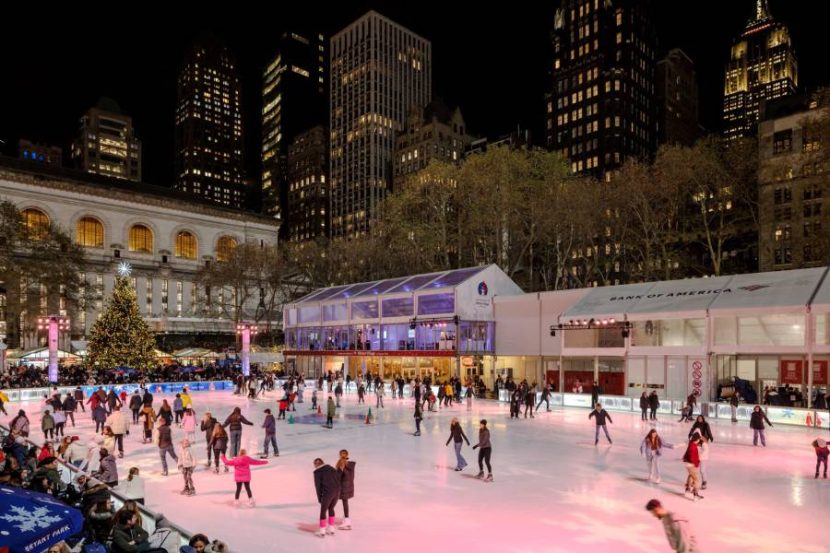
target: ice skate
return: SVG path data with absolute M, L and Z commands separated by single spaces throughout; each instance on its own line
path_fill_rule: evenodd
M 660 478 L 656 478 L 655 480 L 654 478 L 654 482 L 655 484 L 659 484 L 661 483 L 661 479 Z
M 234 499 L 232 505 L 235 507 L 239 507 L 240 503 L 238 499 Z
M 702 491 L 703 490 L 707 489 L 707 482 L 704 481 L 701 486 Z
M 492 474 L 488 474 L 486 478 L 485 477 L 484 482 L 493 482 L 493 478 Z
M 315 535 L 321 538 L 324 538 L 326 534 L 325 529 L 321 527 L 315 533 Z
M 484 473 L 485 472 L 481 471 L 476 475 L 476 478 L 480 479 L 484 477 Z
M 250 498 L 248 501 L 248 506 L 250 507 L 254 507 L 256 506 L 256 502 L 255 502 L 254 498 Z
M 693 497 L 693 501 L 698 501 L 703 499 L 703 496 L 700 495 L 696 493 L 694 493 Z
M 330 525 L 326 527 L 326 534 L 330 535 L 334 535 L 335 534 L 335 530 L 334 526 Z
M 180 493 L 180 495 L 187 495 L 189 491 L 189 489 L 185 488 Z
M 161 475 L 165 477 L 168 476 L 168 472 L 169 471 L 165 470 L 163 471 L 162 471 Z

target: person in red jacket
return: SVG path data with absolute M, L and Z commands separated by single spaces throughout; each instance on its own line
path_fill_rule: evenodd
M 250 466 L 257 465 L 263 465 L 269 462 L 265 460 L 257 460 L 247 456 L 245 449 L 241 449 L 238 456 L 231 460 L 227 459 L 223 452 L 221 455 L 221 460 L 225 465 L 234 467 L 234 476 L 236 487 L 234 506 L 238 506 L 240 493 L 243 486 L 244 485 L 249 501 L 249 506 L 254 507 L 255 503 L 252 494 L 250 485 L 251 479 L 251 471 Z
M 686 466 L 688 473 L 685 492 L 685 496 L 696 501 L 703 498 L 698 492 L 700 485 L 700 457 L 698 447 L 701 440 L 700 434 L 696 433 L 691 437 L 684 455 L 683 460 Z

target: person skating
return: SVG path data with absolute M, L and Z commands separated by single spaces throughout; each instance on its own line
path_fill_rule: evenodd
M 318 399 L 317 391 L 316 389 L 312 391 L 311 404 L 311 408 L 309 408 L 313 411 L 317 409 Z
M 757 446 L 759 437 L 763 447 L 766 447 L 765 438 L 765 433 L 764 420 L 771 427 L 773 426 L 759 405 L 756 405 L 753 410 L 750 421 L 750 426 L 753 430 L 753 446 Z
M 95 406 L 91 408 L 92 417 L 96 425 L 96 432 L 102 432 L 104 427 L 107 416 L 106 410 L 103 404 L 99 402 Z
M 175 424 L 179 424 L 184 414 L 184 408 L 180 393 L 177 393 L 174 400 L 173 405 L 173 409 L 175 416 Z
M 704 415 L 698 415 L 688 435 L 689 439 L 696 432 L 706 439 L 711 442 L 714 440 L 709 423 L 705 419 Z
M 649 480 L 659 484 L 661 481 L 659 466 L 659 460 L 662 455 L 662 448 L 674 449 L 674 445 L 668 442 L 664 442 L 653 427 L 646 436 L 641 444 L 640 449 L 641 455 L 644 455 L 647 461 L 649 469 Z
M 333 418 L 336 413 L 336 406 L 332 397 L 329 395 L 327 402 L 327 407 L 326 414 L 327 412 L 326 427 L 332 430 L 333 426 Z
M 542 389 L 539 403 L 536 406 L 537 413 L 543 401 L 546 405 L 546 413 L 551 411 L 550 407 L 550 403 L 551 392 L 550 387 L 547 383 Z
M 218 422 L 212 415 L 210 412 L 206 412 L 203 416 L 203 418 L 200 423 L 200 430 L 205 433 L 205 438 L 207 459 L 206 466 L 209 469 L 211 465 L 212 453 L 211 439 L 213 434 L 213 429 Z
M 80 406 L 82 413 L 85 413 L 84 400 L 85 399 L 83 389 L 79 386 L 77 386 L 73 393 L 74 398 L 76 407 Z
M 343 393 L 343 387 L 340 381 L 338 379 L 337 385 L 336 385 L 334 390 L 336 401 L 336 405 L 339 409 L 340 405 L 340 401 L 342 397 Z
M 339 459 L 336 465 L 336 469 L 340 472 L 341 477 L 340 488 L 340 499 L 343 506 L 344 519 L 342 523 L 338 528 L 340 530 L 352 530 L 350 519 L 349 500 L 354 497 L 354 492 L 355 462 L 349 460 L 349 452 L 344 449 L 339 451 Z
M 648 418 L 649 400 L 647 391 L 643 391 L 641 397 L 639 401 L 639 405 L 641 410 L 641 420 L 645 422 Z
M 524 418 L 527 418 L 529 409 L 530 413 L 530 418 L 534 418 L 533 409 L 535 404 L 536 390 L 536 384 L 534 383 L 530 388 L 526 387 L 525 390 L 524 404 L 525 402 Z
M 180 446 L 178 462 L 178 467 L 183 477 L 184 483 L 184 488 L 181 493 L 183 495 L 194 495 L 195 493 L 192 476 L 197 462 L 191 448 L 191 443 L 189 439 L 185 438 L 180 441 Z
M 251 466 L 268 464 L 268 460 L 257 460 L 247 456 L 246 449 L 241 449 L 238 456 L 233 459 L 228 460 L 222 452 L 221 456 L 221 460 L 225 466 L 234 466 L 234 478 L 236 486 L 234 506 L 239 506 L 239 496 L 242 488 L 244 485 L 249 502 L 249 506 L 254 507 L 255 505 L 251 490 Z
M 73 427 L 75 427 L 74 414 L 76 407 L 76 403 L 71 393 L 67 393 L 63 401 L 62 405 L 62 409 L 66 418 L 71 421 Z
M 698 446 L 700 441 L 700 435 L 695 433 L 688 442 L 687 448 L 684 454 L 683 459 L 688 472 L 685 488 L 685 497 L 695 500 L 702 499 L 698 492 L 700 485 L 700 473 L 699 469 L 700 463 L 700 459 Z
M 9 426 L 11 432 L 22 437 L 26 438 L 29 436 L 30 428 L 30 424 L 25 411 L 21 409 L 15 417 L 10 421 Z
M 416 425 L 416 431 L 413 436 L 420 436 L 421 434 L 420 428 L 421 422 L 423 418 L 422 409 L 420 403 L 416 402 L 414 416 L 415 421 Z
M 595 405 L 599 402 L 599 397 L 602 392 L 597 380 L 595 380 L 592 385 L 591 392 L 592 404 Z
M 335 533 L 334 529 L 335 521 L 335 507 L 340 496 L 341 476 L 337 469 L 323 462 L 321 458 L 316 458 L 313 462 L 314 468 L 314 480 L 317 497 L 320 507 L 319 528 L 315 535 L 323 538 L 327 533 L 331 535 Z
M 827 479 L 827 474 L 828 456 L 830 456 L 830 449 L 828 449 L 827 443 L 822 438 L 818 438 L 812 442 L 816 456 L 816 460 L 815 479 L 819 478 L 820 468 L 823 464 L 823 478 Z
M 364 403 L 365 405 L 365 386 L 362 381 L 360 382 L 359 382 L 357 387 L 358 399 L 358 404 Z
M 54 411 L 53 415 L 55 427 L 54 430 L 55 439 L 59 438 L 64 436 L 64 428 L 66 420 L 66 416 L 60 404 L 58 409 Z
M 218 474 L 219 470 L 219 466 L 220 456 L 226 454 L 228 443 L 228 434 L 218 422 L 214 425 L 212 434 L 209 443 L 214 455 L 214 461 L 215 465 L 214 472 Z M 224 472 L 228 472 L 228 467 L 224 465 Z
M 473 391 L 472 385 L 470 385 L 466 387 L 465 395 L 466 399 L 467 412 L 472 410 L 472 401 L 474 396 Z
M 189 407 L 187 407 L 182 418 L 181 427 L 184 431 L 187 438 L 191 443 L 195 442 L 196 422 L 195 412 Z
M 384 408 L 383 399 L 385 385 L 383 381 L 379 380 L 376 384 L 375 390 L 376 396 L 376 408 Z
M 519 418 L 520 414 L 520 407 L 522 400 L 522 393 L 520 389 L 515 389 L 510 396 L 510 418 Z
M 736 391 L 730 399 L 731 415 L 731 420 L 734 424 L 738 422 L 737 415 L 737 409 L 740 403 L 740 394 Z
M 105 421 L 105 425 L 111 428 L 115 438 L 115 442 L 117 446 L 119 458 L 123 458 L 124 454 L 123 438 L 128 429 L 128 423 L 120 409 L 121 406 L 115 405 L 112 412 Z
M 610 445 L 613 443 L 608 432 L 606 424 L 606 419 L 613 424 L 613 421 L 608 413 L 602 407 L 601 403 L 596 403 L 595 409 L 589 414 L 589 419 L 594 418 L 596 419 L 595 444 L 597 446 L 600 429 L 602 429 Z
M 163 399 L 161 407 L 159 409 L 157 416 L 161 418 L 165 419 L 167 425 L 169 426 L 173 424 L 173 413 L 172 409 L 166 399 Z
M 137 389 L 136 389 L 130 399 L 129 403 L 129 407 L 132 413 L 132 424 L 139 424 L 139 415 L 143 405 L 142 399 Z
M 144 431 L 142 443 L 149 443 L 151 440 L 156 416 L 150 404 L 142 407 L 141 413 L 144 418 L 143 425 L 143 429 Z
M 46 409 L 43 414 L 41 418 L 41 427 L 44 434 L 44 439 L 51 439 L 54 437 L 55 421 L 51 414 L 50 415 L 50 410 Z
M 660 405 L 659 399 L 656 390 L 654 390 L 649 394 L 649 399 L 650 419 L 656 421 L 656 415 Z
M 144 480 L 140 475 L 140 469 L 137 467 L 132 467 L 129 470 L 127 479 L 120 484 L 117 491 L 127 499 L 134 501 L 142 505 L 145 503 L 145 489 Z
M 699 458 L 700 462 L 699 469 L 701 481 L 700 490 L 707 490 L 707 471 L 711 440 L 708 440 L 705 436 L 701 436 L 698 445 Z
M 461 426 L 458 419 L 454 417 L 451 422 L 450 431 L 450 435 L 445 445 L 445 446 L 449 445 L 450 441 L 454 441 L 454 446 L 457 462 L 456 471 L 461 471 L 468 465 L 461 453 L 461 450 L 465 441 L 469 447 L 470 443 Z
M 472 449 L 479 449 L 478 459 L 479 471 L 477 478 L 482 478 L 484 475 L 483 468 L 483 464 L 486 463 L 488 474 L 484 481 L 489 482 L 493 482 L 492 469 L 490 461 L 491 459 L 492 448 L 490 440 L 490 433 L 487 427 L 487 421 L 483 418 L 480 423 L 478 443 Z
M 222 425 L 224 427 L 229 427 L 230 444 L 230 449 L 231 457 L 236 457 L 240 449 L 242 429 L 242 424 L 253 425 L 253 423 L 247 420 L 241 413 L 240 407 L 235 407 L 233 411 Z
M 675 553 L 693 553 L 698 552 L 695 537 L 690 533 L 688 520 L 680 517 L 671 512 L 667 511 L 657 499 L 652 499 L 646 504 L 646 509 L 662 523 L 667 538 L 670 546 Z
M 267 459 L 269 454 L 269 445 L 273 445 L 274 455 L 275 457 L 279 457 L 279 452 L 276 439 L 276 422 L 275 418 L 272 414 L 270 409 L 265 409 L 264 413 L 266 414 L 262 427 L 265 431 L 264 444 L 264 453 L 259 457 L 262 459 Z
M 178 462 L 178 458 L 175 452 L 173 444 L 170 426 L 167 422 L 167 419 L 159 417 L 156 431 L 158 435 L 158 448 L 162 466 L 162 476 L 168 476 L 168 468 L 166 458 L 168 454 L 172 457 L 174 461 Z

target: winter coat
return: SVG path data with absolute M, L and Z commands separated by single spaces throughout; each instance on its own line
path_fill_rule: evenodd
M 689 439 L 697 431 L 701 436 L 705 438 L 709 441 L 714 441 L 709 423 L 704 421 L 703 423 L 695 421 L 688 435 Z
M 649 442 L 648 438 L 645 438 L 641 444 L 640 451 L 646 458 L 649 462 L 655 456 L 662 456 L 662 449 L 665 448 L 673 449 L 674 445 L 661 439 L 658 441 L 658 445 L 657 449 L 652 449 L 651 445 Z
M 232 413 L 221 426 L 225 427 L 229 427 L 229 431 L 242 431 L 242 424 L 251 425 L 254 424 L 249 421 L 240 413 Z
M 95 422 L 105 423 L 107 417 L 106 410 L 100 403 L 93 409 L 92 417 Z
M 272 435 L 276 433 L 276 422 L 275 417 L 271 414 L 267 414 L 261 428 L 265 429 L 265 435 Z
M 170 426 L 166 424 L 162 425 L 157 428 L 158 434 L 158 445 L 159 449 L 165 449 L 172 446 L 172 438 Z
M 86 457 L 88 452 L 88 448 L 80 443 L 76 440 L 71 443 L 67 448 L 64 453 L 64 460 L 70 463 L 77 461 L 84 460 Z
M 131 480 L 124 479 L 118 486 L 118 491 L 128 499 L 144 499 L 145 495 L 144 486 L 144 481 L 142 477 L 135 475 L 134 474 Z
M 234 467 L 234 476 L 235 482 L 251 482 L 251 471 L 250 466 L 255 465 L 266 465 L 268 461 L 252 459 L 246 455 L 237 457 L 228 461 L 223 452 L 221 456 L 221 461 L 226 465 Z
M 111 411 L 115 406 L 121 406 L 121 402 L 119 398 L 115 394 L 112 390 L 108 393 L 106 401 Z
M 182 427 L 184 431 L 190 433 L 195 432 L 196 422 L 195 415 L 192 414 L 188 415 L 186 413 L 182 420 Z
M 143 405 L 142 397 L 137 393 L 132 395 L 130 399 L 129 406 L 130 410 L 136 411 L 141 409 Z
M 709 457 L 710 446 L 709 442 L 704 441 L 698 445 L 699 458 L 701 462 L 708 461 Z
M 764 421 L 770 426 L 773 426 L 763 411 L 753 411 L 751 415 L 750 426 L 753 429 L 763 430 L 765 428 Z
M 164 418 L 168 425 L 173 421 L 173 415 L 172 410 L 169 406 L 162 405 L 159 409 L 158 413 L 158 417 Z
M 355 461 L 348 461 L 344 467 L 340 471 L 341 475 L 340 490 L 340 499 L 351 499 L 354 495 L 354 479 Z
M 739 404 L 740 403 L 738 398 L 736 394 L 735 396 L 733 393 L 733 395 L 730 399 L 730 405 L 734 407 L 737 407 Z
M 227 434 L 224 434 L 220 436 L 211 436 L 210 443 L 212 449 L 219 451 L 227 451 L 228 438 Z
M 144 406 L 151 406 L 153 402 L 154 398 L 152 394 L 148 391 L 145 391 L 145 392 L 142 397 L 142 401 Z
M 450 436 L 447 441 L 445 445 L 449 444 L 451 440 L 456 443 L 460 443 L 465 440 L 469 446 L 469 440 L 468 440 L 460 424 L 451 425 L 451 431 Z
M 209 417 L 211 418 L 207 422 L 202 420 L 200 424 L 200 430 L 205 432 L 205 439 L 206 443 L 210 444 L 211 439 L 214 428 L 218 421 L 213 417 Z
M 314 474 L 314 481 L 318 500 L 321 504 L 325 498 L 340 497 L 341 485 L 341 474 L 333 467 L 326 464 L 315 469 Z
M 186 393 L 182 393 L 180 397 L 181 397 L 181 402 L 183 407 L 186 408 L 191 408 L 192 406 L 192 400 L 190 395 Z
M 22 415 L 17 415 L 13 420 L 10 425 L 12 431 L 16 433 L 24 436 L 28 436 L 30 429 L 29 421 L 26 417 Z
M 173 406 L 173 411 L 178 412 L 180 412 L 184 410 L 183 404 L 181 399 L 178 397 L 174 399 Z
M 145 430 L 152 430 L 154 423 L 156 419 L 156 416 L 151 406 L 145 405 L 142 409 L 141 414 L 145 418 L 144 422 L 144 426 Z
M 179 456 L 178 465 L 183 468 L 192 468 L 196 466 L 196 460 L 191 447 L 185 447 L 181 446 L 179 450 Z
M 477 446 L 483 449 L 491 447 L 490 438 L 490 433 L 489 429 L 485 428 L 479 430 L 479 437 Z
M 336 406 L 334 402 L 333 401 L 329 401 L 327 407 L 327 416 L 330 417 L 334 417 L 336 414 Z
M 118 481 L 118 476 L 115 457 L 112 455 L 108 455 L 100 460 L 99 471 L 99 475 L 98 477 L 102 482 L 107 483 Z
M 51 414 L 43 414 L 41 422 L 41 426 L 43 431 L 51 430 L 55 428 L 55 421 Z
M 692 464 L 696 467 L 700 467 L 700 461 L 699 450 L 696 442 L 690 441 L 687 448 L 682 460 L 686 463 Z
M 651 410 L 652 409 L 656 410 L 659 408 L 660 404 L 657 394 L 650 394 L 648 398 L 649 402 L 649 406 Z
M 673 551 L 687 553 L 695 553 L 697 549 L 694 536 L 690 533 L 687 520 L 679 518 L 674 513 L 668 512 L 661 520 L 669 544 Z
M 105 424 L 106 426 L 110 426 L 114 434 L 118 435 L 122 435 L 126 434 L 128 428 L 128 424 L 126 419 L 123 414 L 119 411 L 113 411 L 111 415 L 106 419 Z
M 650 405 L 648 396 L 644 395 L 640 397 L 639 405 L 641 410 L 645 410 L 649 408 L 649 404 Z
M 79 388 L 74 391 L 74 398 L 76 402 L 78 401 L 82 401 L 84 400 L 84 396 L 83 391 Z
M 67 412 L 74 411 L 77 405 L 75 399 L 68 395 L 67 396 L 62 405 L 62 409 Z
M 131 553 L 143 551 L 140 545 L 148 541 L 148 533 L 140 526 L 129 527 L 119 524 L 114 527 L 112 531 L 112 544 L 111 551 L 114 553 Z
M 606 418 L 609 422 L 614 423 L 610 416 L 604 409 L 599 410 L 601 411 L 592 410 L 589 415 L 589 419 L 595 417 L 596 417 L 596 426 L 602 426 L 606 424 Z

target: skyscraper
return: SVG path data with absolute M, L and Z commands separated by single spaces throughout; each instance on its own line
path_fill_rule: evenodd
M 245 202 L 245 191 L 243 185 L 243 135 L 240 102 L 240 84 L 235 61 L 224 44 L 214 37 L 202 37 L 187 50 L 178 80 L 178 96 L 176 112 L 176 188 L 222 205 L 241 209 Z
M 280 215 L 285 219 L 288 211 L 288 178 L 286 166 L 289 145 L 301 133 L 318 126 L 328 127 L 328 81 L 327 70 L 328 45 L 323 35 L 316 32 L 302 34 L 293 32 L 281 34 L 277 53 L 263 74 L 262 145 L 262 171 L 263 211 L 273 215 Z M 290 233 L 290 221 L 281 227 L 286 237 Z
M 651 0 L 564 0 L 554 17 L 552 75 L 552 90 L 547 96 L 546 136 L 548 147 L 569 159 L 573 172 L 586 172 L 606 177 L 628 157 L 649 157 L 656 149 L 655 55 L 656 37 L 653 21 L 653 6 Z
M 774 20 L 770 13 L 767 0 L 756 0 L 755 13 L 742 33 L 732 43 L 730 59 L 726 66 L 724 96 L 724 135 L 728 140 L 757 135 L 760 102 L 795 94 L 798 86 L 797 62 L 788 27 L 782 23 Z
M 370 11 L 331 38 L 331 87 L 330 100 L 331 158 L 330 162 L 332 233 L 334 237 L 355 236 L 368 232 L 373 218 L 391 183 L 393 154 L 396 134 L 402 129 L 410 109 L 424 107 L 431 99 L 431 42 L 374 11 Z
M 101 98 L 95 107 L 90 108 L 81 118 L 78 132 L 72 144 L 71 157 L 74 164 L 77 168 L 90 173 L 136 181 L 141 181 L 141 143 L 135 136 L 131 117 L 123 113 L 118 104 L 110 98 Z
M 693 62 L 682 49 L 674 48 L 666 56 L 657 62 L 656 85 L 656 93 L 658 117 L 658 143 L 663 144 L 676 144 L 691 146 L 702 134 L 702 129 L 699 123 L 699 99 L 697 78 Z
M 321 125 L 304 132 L 297 134 L 288 146 L 286 186 L 287 190 L 285 208 L 282 214 L 283 225 L 288 227 L 285 237 L 292 241 L 311 240 L 328 235 L 330 225 L 328 167 L 328 139 L 326 127 Z

